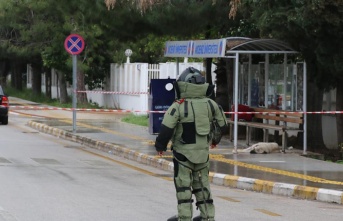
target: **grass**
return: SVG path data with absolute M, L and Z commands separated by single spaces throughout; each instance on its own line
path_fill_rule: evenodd
M 53 101 L 53 99 L 50 99 L 43 94 L 39 95 L 34 95 L 31 89 L 24 89 L 20 91 L 11 87 L 5 87 L 4 89 L 5 93 L 9 96 L 16 97 L 27 100 L 39 103 L 43 103 L 45 104 L 49 103 Z
M 148 115 L 139 115 L 131 114 L 127 116 L 123 118 L 122 117 L 122 122 L 130 123 L 133 124 L 143 126 L 148 126 Z
M 11 87 L 5 87 L 4 90 L 6 94 L 12 97 L 15 97 L 34 102 L 44 104 L 51 106 L 59 107 L 64 108 L 72 108 L 72 104 L 71 100 L 73 100 L 69 97 L 70 102 L 64 103 L 63 104 L 57 99 L 51 99 L 46 96 L 43 93 L 39 95 L 34 94 L 32 90 L 33 89 L 28 89 L 26 88 L 20 91 Z M 85 104 L 77 104 L 77 108 L 94 108 L 101 109 L 97 104 L 89 103 Z
M 39 95 L 34 95 L 31 89 L 24 89 L 21 91 L 15 89 L 10 87 L 9 87 L 4 88 L 4 89 L 7 95 L 38 103 L 45 104 L 51 106 L 59 107 L 64 108 L 72 108 L 72 103 L 70 102 L 63 104 L 60 103 L 58 99 L 51 99 L 47 97 L 43 94 Z M 121 119 L 123 120 L 121 121 L 128 123 L 143 126 L 148 126 L 148 115 L 139 115 L 131 114 Z M 102 109 L 97 104 L 89 103 L 85 104 L 77 104 L 77 108 L 87 108 L 92 109 L 90 108 Z

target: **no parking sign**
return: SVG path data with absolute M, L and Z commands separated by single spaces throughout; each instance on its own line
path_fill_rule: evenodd
M 84 40 L 80 35 L 76 34 L 71 34 L 65 39 L 64 46 L 66 50 L 69 54 L 76 55 L 80 54 L 83 50 L 85 46 L 85 44 Z

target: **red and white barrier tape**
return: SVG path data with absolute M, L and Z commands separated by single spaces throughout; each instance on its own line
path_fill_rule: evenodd
M 89 91 L 85 90 L 87 91 L 76 91 L 79 93 L 93 93 L 108 94 L 119 94 L 124 95 L 122 94 L 126 95 L 124 94 L 129 95 L 133 95 L 146 94 L 150 94 L 147 92 L 125 92 L 109 91 Z
M 271 114 L 287 114 L 291 113 L 310 114 L 343 114 L 343 111 L 312 111 L 306 112 L 300 111 L 296 112 L 286 111 L 277 111 L 273 112 L 267 111 L 269 112 L 223 112 L 226 114 L 258 114 L 256 113 L 262 114 L 266 113 Z M 162 111 L 142 110 L 126 110 L 106 109 L 93 109 L 79 108 L 74 109 L 77 111 L 99 112 L 116 112 L 137 113 L 141 112 L 152 113 L 164 113 L 167 111 Z M 71 111 L 75 110 L 72 108 L 67 108 L 51 107 L 47 107 L 27 106 L 10 106 L 11 111 L 12 109 L 21 110 L 64 110 Z
M 93 112 L 110 112 L 131 113 L 145 112 L 158 113 L 165 113 L 165 111 L 149 111 L 132 110 L 134 111 L 129 110 L 125 110 L 109 109 L 93 109 L 81 108 L 77 108 L 74 110 L 78 111 Z M 50 107 L 46 107 L 28 106 L 10 106 L 10 110 L 58 110 L 73 111 L 74 109 L 75 108 L 66 108 Z
M 273 114 L 288 114 L 292 113 L 309 114 L 342 114 L 343 112 L 343 111 L 310 111 L 306 112 L 302 111 L 276 111 L 274 112 L 268 111 L 264 112 L 223 112 L 226 114 L 259 114 L 266 114 L 264 113 Z

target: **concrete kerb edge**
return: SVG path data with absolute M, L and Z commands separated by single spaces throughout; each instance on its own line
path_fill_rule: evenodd
M 251 191 L 284 196 L 301 199 L 311 200 L 315 200 L 323 202 L 332 203 L 343 204 L 343 191 L 339 191 L 291 184 L 274 182 L 250 178 L 210 172 L 209 177 L 211 183 L 218 185 L 234 188 Z M 60 129 L 55 128 L 39 123 L 30 120 L 27 125 L 41 132 L 47 133 L 55 136 L 85 145 L 92 148 L 96 149 L 129 159 L 137 162 L 156 167 L 160 169 L 173 172 L 174 168 L 173 162 L 172 162 L 159 158 L 140 153 L 136 151 L 121 147 L 117 145 L 95 140 L 70 133 Z
M 284 183 L 280 183 L 250 178 L 234 176 L 225 174 L 213 173 L 210 172 L 210 178 L 211 182 L 215 184 L 244 190 L 252 191 L 284 196 L 300 199 L 315 200 L 323 202 L 332 203 L 343 204 L 343 191 L 331 190 L 327 189 L 304 186 Z
M 86 137 L 81 136 L 56 128 L 43 124 L 32 121 L 30 121 L 26 124 L 30 127 L 36 129 L 41 132 L 45 133 L 64 139 L 85 145 L 89 147 L 115 155 L 122 157 L 148 165 L 156 167 L 160 169 L 167 170 L 172 172 L 174 169 L 173 163 L 163 159 L 155 157 L 140 153 L 136 151 L 121 147 L 117 145 L 101 141 L 96 140 Z

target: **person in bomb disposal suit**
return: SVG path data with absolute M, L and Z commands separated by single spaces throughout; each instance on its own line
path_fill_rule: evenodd
M 193 203 L 192 194 L 195 194 L 197 209 L 200 209 L 200 216 L 196 217 L 192 220 L 213 221 L 215 217 L 215 209 L 209 183 L 209 149 L 214 147 L 218 144 L 212 142 L 211 133 L 211 122 L 215 117 L 220 127 L 223 134 L 227 129 L 227 122 L 223 111 L 217 103 L 209 98 L 214 91 L 214 86 L 205 83 L 205 79 L 197 69 L 190 67 L 185 70 L 174 84 L 177 100 L 169 107 L 164 116 L 159 134 L 156 139 L 155 146 L 156 150 L 160 156 L 167 150 L 167 145 L 171 139 L 172 145 L 174 169 L 174 181 L 178 205 L 177 206 L 178 215 L 169 218 L 168 221 L 191 221 L 193 214 Z

